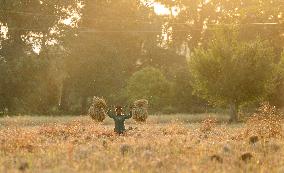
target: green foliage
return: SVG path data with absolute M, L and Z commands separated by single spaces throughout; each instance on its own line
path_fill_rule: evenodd
M 186 64 L 184 56 L 178 56 L 174 50 L 166 50 L 157 46 L 157 33 L 152 31 L 160 31 L 163 23 L 162 17 L 155 15 L 152 9 L 142 5 L 140 1 L 127 1 L 123 0 L 109 1 L 105 0 L 97 1 L 86 0 L 84 9 L 82 11 L 82 20 L 78 29 L 88 28 L 92 31 L 99 31 L 97 32 L 80 32 L 77 37 L 70 42 L 70 52 L 69 61 L 65 64 L 69 78 L 65 82 L 65 90 L 69 91 L 65 97 L 70 103 L 69 95 L 75 94 L 83 100 L 94 95 L 103 96 L 111 104 L 125 104 L 127 101 L 126 88 L 127 82 L 133 73 L 144 67 L 151 66 L 168 71 L 175 64 Z M 82 102 L 83 110 L 84 106 Z
M 70 16 L 66 10 L 66 9 L 75 11 L 78 10 L 77 1 L 75 0 L 69 1 L 65 0 L 61 1 L 46 0 L 38 1 L 14 0 L 12 1 L 0 0 L 0 27 L 4 25 L 9 28 L 6 38 L 1 33 L 0 42 L 0 77 L 1 81 L 0 86 L 0 109 L 8 108 L 10 112 L 14 113 L 18 112 L 25 113 L 46 113 L 57 103 L 59 90 L 56 79 L 51 77 L 54 72 L 51 73 L 51 69 L 53 60 L 49 58 L 48 49 L 52 46 L 47 44 L 48 41 L 55 40 L 60 44 L 64 35 L 66 34 L 68 27 L 60 22 L 60 20 Z M 34 52 L 33 47 L 36 45 L 41 47 L 41 51 L 39 55 Z M 59 32 L 50 32 L 52 28 Z M 60 52 L 57 52 L 57 58 Z M 56 75 L 60 76 L 61 74 Z
M 168 104 L 169 104 L 171 93 L 171 84 L 165 77 L 160 70 L 156 69 L 152 67 L 147 67 L 135 73 L 134 73 L 130 79 L 129 79 L 127 87 L 127 94 L 129 98 L 130 101 L 132 102 L 139 99 L 145 99 L 149 100 L 150 105 L 151 109 L 155 110 L 155 111 L 163 109 Z
M 172 95 L 171 102 L 173 110 L 173 112 L 179 112 L 177 113 L 185 112 L 196 113 L 200 112 L 204 112 L 204 111 L 207 106 L 207 102 L 193 94 L 193 88 L 192 88 L 190 80 L 191 80 L 190 72 L 188 68 L 187 63 L 186 65 L 181 67 L 177 67 L 171 70 L 172 75 L 174 75 L 172 79 L 169 80 L 173 83 L 172 88 Z
M 208 1 L 196 0 L 156 0 L 162 3 L 169 7 L 173 7 L 176 6 L 182 9 L 177 17 L 171 17 L 168 22 L 168 28 L 172 27 L 173 32 L 172 35 L 172 46 L 176 47 L 186 42 L 191 49 L 193 49 L 200 44 L 205 44 L 209 40 L 213 30 L 219 30 L 213 27 L 219 25 L 240 25 L 242 38 L 248 40 L 254 39 L 259 35 L 263 38 L 271 40 L 274 46 L 281 50 L 284 45 L 283 38 L 280 37 L 284 30 L 280 27 L 283 22 L 284 17 L 283 14 L 283 0 L 268 0 L 264 1 L 254 0 L 212 0 Z M 280 25 L 260 24 L 262 23 L 274 23 Z M 203 29 L 206 24 L 207 29 Z M 181 30 L 185 30 L 182 33 Z M 180 23 L 185 23 L 184 25 Z
M 267 41 L 258 40 L 249 42 L 244 42 L 237 40 L 237 33 L 224 29 L 223 32 L 219 32 L 208 46 L 207 50 L 200 48 L 196 49 L 193 56 L 191 58 L 189 63 L 192 76 L 192 85 L 196 93 L 203 98 L 207 100 L 212 104 L 220 106 L 229 105 L 233 105 L 237 112 L 237 110 L 239 105 L 249 102 L 256 101 L 264 98 L 275 89 L 275 81 L 278 65 L 273 49 Z
M 283 106 L 284 102 L 284 52 L 283 52 L 281 57 L 277 71 L 277 76 L 275 81 L 276 87 L 274 91 L 269 95 L 269 103 L 271 103 L 271 105 L 275 105 L 275 106 L 279 107 Z
M 211 38 L 213 31 L 222 29 L 222 27 L 212 27 L 218 24 L 232 25 L 239 24 L 239 40 L 230 39 L 229 35 L 209 46 L 210 50 L 197 49 L 195 56 L 208 57 L 207 69 L 200 68 L 202 73 L 213 76 L 208 78 L 208 83 L 218 81 L 210 90 L 216 90 L 216 99 L 205 97 L 203 93 L 203 98 L 221 104 L 232 101 L 224 98 L 234 97 L 238 100 L 252 101 L 264 96 L 273 86 L 266 85 L 262 87 L 268 71 L 274 72 L 274 66 L 263 65 L 264 61 L 270 62 L 274 51 L 276 58 L 272 61 L 279 62 L 283 44 L 283 31 L 279 25 L 258 25 L 252 24 L 266 22 L 279 24 L 283 23 L 283 10 L 278 7 L 282 4 L 282 0 L 263 1 L 251 0 L 236 0 L 232 1 L 214 0 L 208 2 L 197 0 L 157 0 L 168 7 L 177 6 L 182 8 L 178 16 L 159 16 L 154 13 L 154 8 L 147 7 L 139 0 L 101 0 L 97 1 L 89 0 L 0 0 L 0 26 L 6 26 L 9 30 L 6 38 L 0 32 L 0 112 L 7 107 L 10 112 L 29 113 L 85 113 L 88 106 L 88 99 L 95 95 L 102 96 L 111 104 L 124 104 L 128 101 L 130 81 L 138 74 L 148 75 L 143 68 L 150 66 L 156 68 L 151 73 L 159 75 L 149 76 L 145 83 L 138 80 L 134 83 L 143 94 L 133 92 L 131 99 L 147 96 L 150 102 L 157 111 L 163 110 L 169 113 L 176 112 L 199 112 L 207 106 L 205 101 L 196 97 L 191 93 L 197 88 L 191 86 L 190 81 L 194 79 L 188 69 L 185 55 L 189 55 L 190 51 L 200 45 L 206 48 L 206 44 Z M 283 73 L 279 73 L 283 67 L 275 71 L 278 75 L 274 81 L 277 85 L 275 90 L 269 95 L 269 99 L 279 106 L 283 105 Z M 63 24 L 60 20 L 70 17 L 74 11 L 82 17 L 72 26 Z M 259 40 L 251 44 L 250 40 L 255 40 L 258 34 L 261 39 L 271 39 L 274 50 Z M 221 73 L 231 72 L 220 78 L 213 71 L 222 64 Z M 38 55 L 32 50 L 35 45 L 41 46 L 41 50 Z M 208 58 L 210 54 L 224 60 L 213 61 Z M 163 27 L 168 33 L 168 40 L 164 40 L 162 32 Z M 49 45 L 51 40 L 56 41 L 55 45 Z M 200 82 L 201 87 L 205 87 L 204 82 Z M 222 57 L 241 57 L 225 59 Z M 209 29 L 204 29 L 205 23 Z M 235 82 L 239 85 L 233 88 Z M 250 74 L 255 77 L 249 79 Z M 217 93 L 218 88 L 223 91 Z M 50 32 L 52 29 L 59 32 Z M 31 40 L 35 41 L 33 45 Z

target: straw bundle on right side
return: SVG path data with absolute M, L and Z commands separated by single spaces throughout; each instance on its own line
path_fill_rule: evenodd
M 140 122 L 145 122 L 148 117 L 148 101 L 145 99 L 140 99 L 142 100 L 138 100 L 134 102 L 134 106 L 132 110 L 133 118 L 135 121 Z

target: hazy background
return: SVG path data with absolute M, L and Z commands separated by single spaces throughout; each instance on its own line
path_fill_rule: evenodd
M 255 0 L 163 0 L 157 1 L 115 0 L 0 0 L 0 113 L 8 110 L 10 114 L 85 114 L 94 95 L 104 97 L 109 104 L 116 104 L 127 105 L 136 99 L 145 98 L 150 101 L 150 109 L 152 113 L 197 113 L 219 111 L 225 111 L 234 105 L 247 111 L 254 108 L 262 101 L 268 101 L 280 108 L 284 106 L 283 73 L 272 74 L 274 80 L 268 80 L 272 75 L 268 71 L 277 71 L 270 66 L 276 66 L 281 72 L 281 54 L 284 44 L 284 0 L 259 1 Z M 227 63 L 235 64 L 234 57 L 244 57 L 237 66 L 229 66 L 221 61 L 227 57 L 232 57 Z M 190 61 L 204 56 L 204 62 Z M 257 84 L 251 81 L 262 81 Z M 240 52 L 246 52 L 245 56 Z M 267 85 L 273 82 L 273 86 Z

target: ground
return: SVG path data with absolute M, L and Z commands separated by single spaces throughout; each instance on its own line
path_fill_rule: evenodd
M 126 121 L 126 127 L 131 129 L 123 136 L 118 136 L 113 133 L 113 123 L 109 118 L 103 123 L 95 123 L 88 116 L 71 117 L 33 117 L 29 116 L 15 117 L 5 117 L 0 119 L 0 172 L 48 172 L 52 173 L 63 172 L 69 173 L 76 172 L 190 172 L 279 172 L 284 172 L 284 140 L 281 138 L 268 138 L 264 139 L 245 135 L 247 128 L 246 124 L 229 125 L 225 123 L 214 124 L 213 122 L 209 121 L 201 123 L 196 122 L 197 120 L 205 117 L 207 115 L 197 115 L 193 116 L 181 115 L 164 116 L 151 116 L 147 123 L 136 123 L 132 120 Z

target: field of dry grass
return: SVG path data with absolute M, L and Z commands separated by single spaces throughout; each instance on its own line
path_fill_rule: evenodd
M 181 115 L 172 115 L 170 116 L 151 116 L 146 124 L 137 124 L 132 120 L 126 122 L 126 126 L 132 128 L 124 136 L 118 136 L 113 133 L 113 122 L 109 119 L 101 124 L 94 123 L 90 118 L 85 116 L 77 117 L 31 117 L 27 116 L 19 117 L 5 117 L 0 120 L 0 172 L 64 172 L 68 173 L 77 172 L 194 172 L 279 172 L 284 172 L 284 141 L 282 137 L 283 129 L 277 130 L 272 132 L 279 135 L 266 137 L 258 136 L 258 131 L 249 130 L 251 127 L 245 124 L 229 125 L 222 123 L 215 123 L 215 119 L 208 119 L 201 123 L 191 123 L 196 117 Z M 206 116 L 201 115 L 204 119 Z

